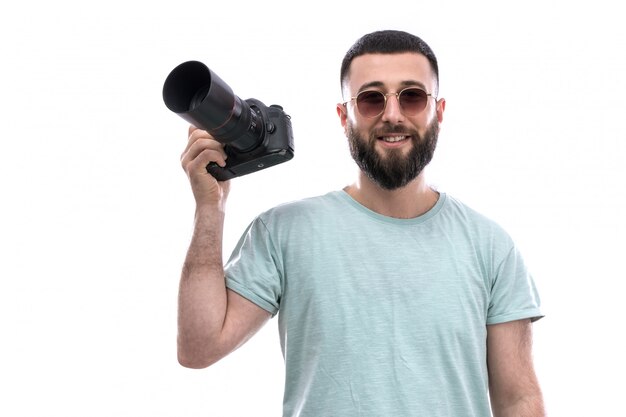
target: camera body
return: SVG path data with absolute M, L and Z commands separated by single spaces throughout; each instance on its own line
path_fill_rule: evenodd
M 164 83 L 163 92 L 163 99 L 168 108 L 195 126 L 209 132 L 216 140 L 224 145 L 224 149 L 228 157 L 224 168 L 214 163 L 207 164 L 206 170 L 220 182 L 258 171 L 291 160 L 294 155 L 294 143 L 290 116 L 278 105 L 267 106 L 257 99 L 242 100 L 234 94 L 231 88 L 203 63 L 196 61 L 187 61 L 172 70 Z
M 256 113 L 258 122 L 262 124 L 258 142 L 255 147 L 248 151 L 242 151 L 225 143 L 224 150 L 228 156 L 225 167 L 221 167 L 215 163 L 207 165 L 207 171 L 219 181 L 223 181 L 274 166 L 292 159 L 294 155 L 293 135 L 290 116 L 285 113 L 281 106 L 275 105 L 265 106 L 261 101 L 252 98 L 244 100 L 249 104 L 251 111 Z M 202 126 L 198 127 L 208 130 Z

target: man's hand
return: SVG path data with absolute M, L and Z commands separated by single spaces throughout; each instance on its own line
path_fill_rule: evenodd
M 197 207 L 210 206 L 218 206 L 223 210 L 230 188 L 230 181 L 219 182 L 207 172 L 206 167 L 209 163 L 214 162 L 223 168 L 226 164 L 227 153 L 225 153 L 223 144 L 217 141 L 206 131 L 199 129 L 192 125 L 189 129 L 189 137 L 187 145 L 181 156 L 181 164 L 188 176 L 192 189 Z

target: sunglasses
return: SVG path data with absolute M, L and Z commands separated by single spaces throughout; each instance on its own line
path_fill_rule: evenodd
M 385 110 L 388 96 L 396 96 L 403 114 L 407 116 L 412 116 L 416 115 L 425 109 L 428 101 L 428 97 L 433 97 L 436 101 L 436 97 L 417 87 L 409 87 L 395 93 L 386 93 L 376 90 L 366 90 L 359 93 L 354 97 L 351 97 L 350 101 L 355 100 L 356 106 L 360 114 L 364 117 L 369 118 L 373 118 L 381 115 Z M 348 104 L 345 101 L 344 105 Z

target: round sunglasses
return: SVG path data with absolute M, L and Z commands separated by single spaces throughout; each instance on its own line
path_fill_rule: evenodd
M 364 117 L 369 118 L 373 118 L 381 115 L 385 110 L 388 96 L 396 96 L 403 114 L 407 116 L 412 116 L 416 115 L 425 109 L 427 105 L 428 97 L 432 97 L 436 100 L 437 98 L 433 95 L 428 93 L 421 88 L 413 87 L 407 87 L 399 92 L 393 93 L 386 93 L 376 90 L 366 90 L 359 93 L 355 96 L 351 97 L 350 101 L 355 100 L 356 106 L 360 114 Z M 343 104 L 346 105 L 348 101 Z

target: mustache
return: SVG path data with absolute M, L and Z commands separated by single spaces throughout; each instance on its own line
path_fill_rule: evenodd
M 407 129 L 406 126 L 400 125 L 386 125 L 381 128 L 373 131 L 373 136 L 381 136 L 387 134 L 402 134 L 416 137 L 420 137 L 418 133 L 412 129 Z

